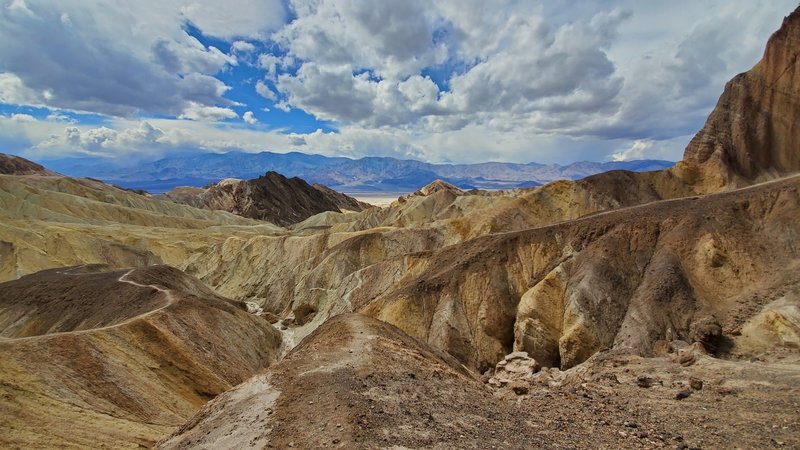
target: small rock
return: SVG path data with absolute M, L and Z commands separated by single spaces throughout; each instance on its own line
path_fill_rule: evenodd
M 703 380 L 702 380 L 698 378 L 692 377 L 689 383 L 691 388 L 695 390 L 701 390 L 703 387 Z
M 630 428 L 637 428 L 638 426 L 638 424 L 632 421 L 625 420 L 623 423 L 624 426 Z
M 534 375 L 541 370 L 540 364 L 523 351 L 519 351 L 506 355 L 504 359 L 495 366 L 493 374 L 489 380 L 489 384 L 494 386 L 503 385 L 515 381 L 521 381 L 528 382 L 534 380 Z M 490 369 L 487 373 L 492 371 Z
M 644 388 L 650 388 L 653 384 L 654 380 L 650 377 L 644 375 L 640 375 L 636 378 L 636 382 L 637 386 Z
M 722 328 L 717 318 L 712 315 L 701 318 L 695 321 L 690 325 L 689 338 L 694 342 L 700 342 L 711 354 L 715 353 L 723 341 L 723 337 Z
M 674 398 L 677 400 L 682 400 L 689 397 L 691 395 L 691 391 L 687 390 L 681 390 L 676 393 Z
M 516 395 L 524 395 L 529 393 L 529 389 L 528 385 L 525 384 L 520 382 L 516 382 L 511 385 L 511 388 Z
M 684 350 L 679 353 L 678 361 L 682 366 L 687 367 L 692 365 L 696 363 L 697 359 L 696 355 L 691 351 Z
M 274 324 L 280 321 L 280 317 L 273 313 L 269 312 L 261 312 L 259 315 L 266 320 L 271 324 Z

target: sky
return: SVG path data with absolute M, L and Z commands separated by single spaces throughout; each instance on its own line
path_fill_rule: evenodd
M 349 157 L 386 156 L 435 162 L 468 163 L 490 161 L 557 163 L 643 159 L 680 160 L 683 149 L 713 108 L 727 80 L 757 63 L 769 36 L 798 2 L 775 0 L 640 1 L 390 0 L 140 0 L 128 2 L 109 0 L 0 0 L 0 151 L 40 160 L 86 155 L 139 160 L 197 151 L 300 152 Z

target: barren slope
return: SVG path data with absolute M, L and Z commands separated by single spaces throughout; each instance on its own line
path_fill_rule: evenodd
M 246 312 L 243 304 L 217 296 L 197 280 L 167 266 L 155 266 L 144 269 L 104 272 L 101 267 L 81 267 L 37 273 L 12 282 L 0 284 L 0 316 L 5 324 L 0 346 L 0 390 L 4 399 L 0 406 L 0 447 L 47 448 L 54 446 L 126 446 L 147 445 L 184 420 L 215 395 L 228 389 L 274 361 L 281 337 L 267 322 Z
M 0 175 L 0 281 L 12 279 L 44 269 L 90 263 L 101 263 L 116 267 L 142 266 L 164 262 L 176 266 L 184 264 L 188 256 L 207 246 L 209 242 L 219 242 L 230 236 L 251 236 L 255 234 L 280 234 L 286 232 L 268 223 L 250 220 L 224 212 L 202 210 L 166 201 L 160 201 L 87 179 L 79 180 L 61 177 L 16 176 Z
M 544 441 L 525 425 L 525 418 L 518 416 L 512 406 L 493 401 L 491 393 L 477 380 L 450 358 L 438 354 L 389 325 L 360 315 L 346 314 L 331 319 L 307 338 L 278 364 L 212 401 L 172 436 L 159 443 L 159 448 L 324 448 L 384 448 L 392 445 L 410 448 L 486 448 L 496 445 L 503 446 L 523 437 L 532 445 Z
M 585 365 L 567 372 L 547 371 L 536 375 L 529 383 L 516 384 L 517 394 L 508 388 L 490 389 L 451 360 L 388 324 L 353 313 L 331 318 L 278 364 L 211 401 L 176 432 L 159 443 L 158 448 L 366 448 L 474 449 L 573 448 L 579 449 L 656 448 L 726 448 L 733 442 L 745 448 L 800 445 L 800 429 L 795 419 L 800 410 L 795 400 L 800 380 L 797 356 L 776 362 L 733 362 L 698 356 L 694 365 L 682 366 L 673 356 L 645 359 L 614 351 L 598 355 Z M 676 392 L 691 390 L 685 400 L 675 400 Z M 642 378 L 647 380 L 650 387 L 640 387 Z

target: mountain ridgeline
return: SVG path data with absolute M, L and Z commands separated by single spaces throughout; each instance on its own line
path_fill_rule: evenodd
M 403 160 L 386 157 L 369 157 L 355 160 L 341 157 L 331 157 L 293 152 L 284 154 L 268 152 L 254 153 L 230 152 L 221 154 L 204 153 L 174 156 L 133 166 L 117 167 L 117 163 L 94 158 L 70 159 L 47 161 L 46 165 L 70 176 L 98 178 L 127 188 L 142 189 L 155 193 L 166 192 L 178 186 L 202 186 L 227 178 L 254 179 L 269 171 L 274 171 L 289 177 L 299 177 L 313 184 L 318 183 L 343 192 L 384 192 L 401 193 L 410 192 L 441 178 L 464 189 L 505 189 L 537 186 L 559 179 L 576 179 L 611 170 L 650 171 L 663 169 L 672 166 L 673 162 L 654 160 L 616 162 L 579 162 L 563 166 L 532 163 L 520 164 L 491 162 L 479 164 L 433 164 L 412 160 Z

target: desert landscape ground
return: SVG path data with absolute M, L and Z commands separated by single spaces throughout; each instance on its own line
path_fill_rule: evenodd
M 506 190 L 465 190 L 441 179 L 392 200 L 371 195 L 353 197 L 272 172 L 252 180 L 224 179 L 203 188 L 181 187 L 161 195 L 123 189 L 91 178 L 69 178 L 23 158 L 0 154 L 0 448 L 368 448 L 404 449 L 639 448 L 800 448 L 800 64 L 800 7 L 770 37 L 761 62 L 729 81 L 716 107 L 673 168 L 646 172 L 609 171 L 584 178 Z

